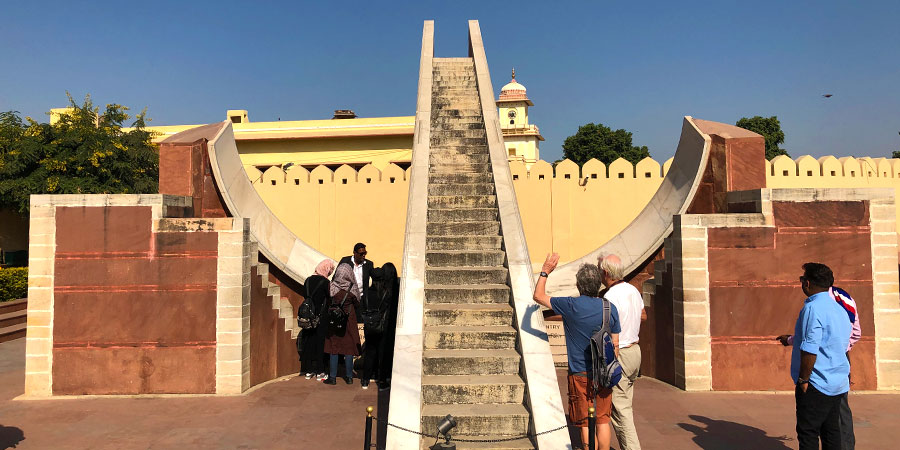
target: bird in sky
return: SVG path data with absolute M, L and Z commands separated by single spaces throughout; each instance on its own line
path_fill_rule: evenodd
M 822 97 L 827 98 L 829 98 L 833 96 L 833 94 L 823 94 Z

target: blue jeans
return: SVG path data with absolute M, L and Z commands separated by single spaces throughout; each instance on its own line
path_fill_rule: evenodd
M 338 354 L 330 354 L 330 378 L 334 380 L 337 376 L 338 362 Z M 346 378 L 353 378 L 353 355 L 343 355 L 345 364 L 346 372 Z

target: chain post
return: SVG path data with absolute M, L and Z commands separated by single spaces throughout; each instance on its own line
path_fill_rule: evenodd
M 371 450 L 372 430 L 372 426 L 373 418 L 372 413 L 374 409 L 371 405 L 366 408 L 367 415 L 366 418 L 365 431 L 365 435 L 364 450 Z
M 589 441 L 588 445 L 590 450 L 595 450 L 596 440 L 596 424 L 595 409 L 592 405 L 588 409 L 588 413 Z

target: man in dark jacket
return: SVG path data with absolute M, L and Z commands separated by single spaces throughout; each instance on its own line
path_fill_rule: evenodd
M 372 262 L 366 259 L 367 252 L 365 244 L 361 243 L 356 243 L 353 250 L 353 255 L 343 257 L 338 264 L 346 263 L 351 265 L 360 291 L 358 295 L 360 302 L 360 306 L 357 310 L 357 320 L 361 322 L 362 320 L 360 313 L 367 303 L 371 280 L 371 273 L 374 266 Z

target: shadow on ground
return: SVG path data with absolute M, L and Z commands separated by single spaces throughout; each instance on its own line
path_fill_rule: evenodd
M 14 448 L 25 439 L 23 431 L 19 428 L 0 425 L 0 449 L 5 449 Z
M 690 423 L 678 423 L 679 427 L 694 434 L 693 441 L 701 448 L 706 450 L 733 449 L 773 449 L 778 450 L 782 449 L 789 450 L 790 448 L 783 442 L 794 440 L 785 436 L 770 436 L 763 430 L 751 426 L 724 420 L 718 420 L 698 415 L 689 415 L 688 417 L 695 422 L 699 422 L 702 426 Z

